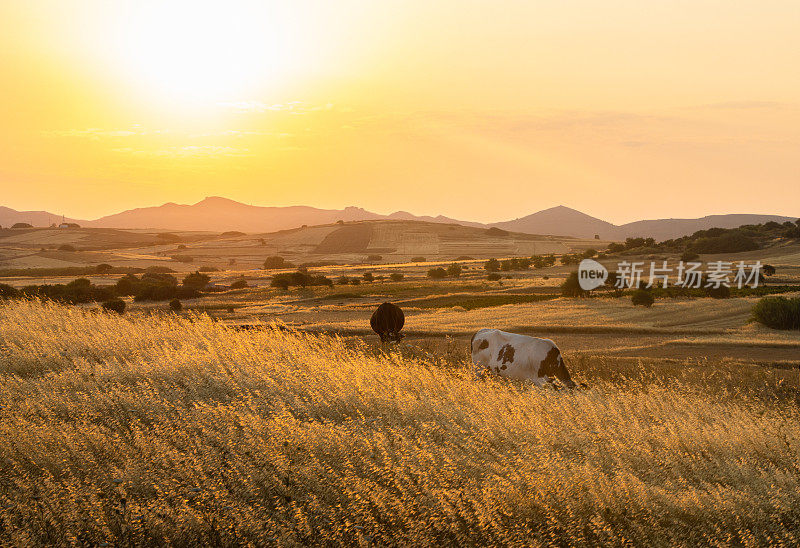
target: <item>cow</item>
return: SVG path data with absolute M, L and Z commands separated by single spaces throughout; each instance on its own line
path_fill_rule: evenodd
M 399 342 L 403 336 L 400 332 L 404 325 L 404 314 L 400 308 L 390 302 L 385 302 L 378 307 L 372 315 L 370 321 L 371 328 L 379 335 L 382 343 L 388 341 L 394 341 Z
M 541 387 L 557 378 L 567 388 L 574 388 L 575 384 L 570 377 L 559 349 L 552 340 L 510 333 L 494 329 L 481 329 L 472 336 L 471 343 L 471 352 L 475 374 L 479 376 L 488 371 L 502 377 L 521 380 L 529 380 Z

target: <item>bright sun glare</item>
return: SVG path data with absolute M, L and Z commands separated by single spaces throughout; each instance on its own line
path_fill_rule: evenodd
M 115 53 L 122 65 L 120 69 L 148 92 L 170 101 L 207 103 L 217 101 L 242 99 L 285 83 L 292 71 L 302 64 L 301 43 L 296 34 L 292 19 L 275 3 L 237 3 L 233 5 L 221 2 L 141 2 L 132 8 L 117 38 L 119 50 Z

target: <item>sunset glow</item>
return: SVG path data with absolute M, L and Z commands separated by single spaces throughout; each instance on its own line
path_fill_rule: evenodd
M 796 214 L 791 204 L 800 203 L 799 185 L 800 9 L 796 2 L 652 2 L 571 0 L 566 2 L 406 2 L 322 1 L 276 2 L 127 2 L 31 0 L 0 5 L 0 102 L 0 171 L 5 205 L 19 209 L 47 209 L 82 218 L 168 201 L 191 203 L 213 194 L 263 205 L 358 206 L 385 213 L 398 210 L 487 221 L 509 219 L 561 203 L 618 223 L 642 217 L 691 216 L 731 212 Z M 627 198 L 643 187 L 671 190 L 647 204 Z

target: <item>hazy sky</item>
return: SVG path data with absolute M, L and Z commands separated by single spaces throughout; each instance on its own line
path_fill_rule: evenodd
M 0 14 L 0 205 L 92 218 L 120 210 L 168 202 L 192 203 L 212 194 L 260 205 L 304 204 L 333 209 L 353 204 L 385 214 L 399 209 L 483 221 L 507 220 L 561 203 L 613 222 L 734 212 L 800 215 L 800 3 L 796 0 L 474 1 L 462 0 L 222 2 L 2 0 Z

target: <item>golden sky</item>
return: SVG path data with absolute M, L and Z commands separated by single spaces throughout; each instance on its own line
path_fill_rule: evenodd
M 192 203 L 212 194 L 260 205 L 360 206 L 383 214 L 398 210 L 483 221 L 507 220 L 562 203 L 612 222 L 661 217 L 690 217 L 718 213 L 800 214 L 800 3 L 796 0 L 630 0 L 487 1 L 451 0 L 223 1 L 2 0 L 0 10 L 0 204 L 20 210 L 42 209 L 78 218 L 93 218 L 121 210 L 169 202 Z

